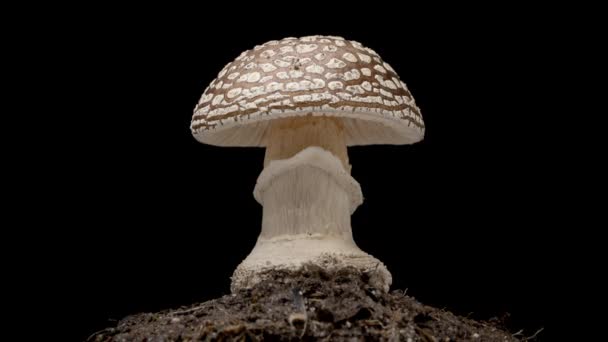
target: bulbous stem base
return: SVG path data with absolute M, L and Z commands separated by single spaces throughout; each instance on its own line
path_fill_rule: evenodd
M 295 270 L 308 262 L 330 269 L 353 267 L 369 274 L 373 285 L 387 292 L 392 280 L 390 274 L 382 262 L 358 248 L 353 239 L 350 221 L 351 214 L 362 201 L 360 186 L 345 169 L 341 160 L 325 149 L 314 146 L 306 148 L 290 158 L 271 161 L 263 171 L 258 179 L 254 193 L 255 197 L 264 207 L 262 231 L 252 252 L 236 269 L 232 278 L 231 288 L 234 293 L 239 289 L 249 287 L 262 280 L 267 270 Z

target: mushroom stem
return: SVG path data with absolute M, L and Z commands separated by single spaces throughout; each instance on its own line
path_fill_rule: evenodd
M 273 179 L 273 187 L 262 196 L 264 211 L 260 238 L 270 238 L 281 235 L 314 234 L 334 235 L 339 234 L 352 241 L 350 221 L 350 197 L 345 191 L 326 170 L 304 166 L 310 163 L 306 158 L 293 159 L 292 168 L 296 164 L 303 165 L 293 170 L 290 177 L 284 176 Z M 344 133 L 341 123 L 337 119 L 328 117 L 317 117 L 309 116 L 284 119 L 272 122 L 269 129 L 264 165 L 267 169 L 271 161 L 289 160 L 307 148 L 315 146 L 329 152 L 327 157 L 334 157 L 340 160 L 342 168 L 338 166 L 335 171 L 347 171 L 350 175 L 350 170 Z
M 259 239 L 270 239 L 280 237 L 292 238 L 301 234 L 309 237 L 315 234 L 319 237 L 339 237 L 350 243 L 354 243 L 352 236 L 350 221 L 351 210 L 358 204 L 353 204 L 358 186 L 354 180 L 346 174 L 341 165 L 329 152 L 318 147 L 309 147 L 290 159 L 272 163 L 277 172 L 271 175 L 260 177 L 267 179 L 270 184 L 262 187 L 258 193 L 263 206 L 262 230 Z M 262 184 L 267 182 L 258 182 Z
M 350 175 L 344 132 L 339 121 L 333 118 L 309 116 L 282 120 L 272 124 L 268 135 L 265 167 L 258 179 L 254 192 L 255 197 L 263 206 L 262 230 L 255 247 L 248 257 L 239 266 L 232 277 L 232 290 L 250 286 L 262 280 L 264 271 L 270 269 L 296 269 L 306 263 L 321 265 L 327 268 L 341 268 L 351 266 L 366 272 L 372 272 L 369 281 L 387 292 L 391 281 L 390 273 L 380 261 L 359 249 L 353 239 L 350 216 L 362 201 L 360 186 Z
M 349 164 L 344 129 L 342 123 L 336 118 L 309 115 L 309 116 L 282 119 L 271 121 L 267 136 L 267 142 L 264 166 L 265 167 L 273 160 L 287 159 L 309 146 L 318 146 L 330 152 L 335 156 L 340 159 L 345 169 L 350 173 L 351 166 Z

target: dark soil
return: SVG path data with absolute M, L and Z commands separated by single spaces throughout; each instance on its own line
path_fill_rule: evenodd
M 481 322 L 457 316 L 449 312 L 423 305 L 400 291 L 383 293 L 369 285 L 369 276 L 354 269 L 343 269 L 332 273 L 315 266 L 308 266 L 297 272 L 273 271 L 267 274 L 266 280 L 252 288 L 193 306 L 156 313 L 147 313 L 130 316 L 120 321 L 116 327 L 103 330 L 90 337 L 89 341 L 189 341 L 226 340 L 247 341 L 270 340 L 298 340 L 353 341 L 372 340 L 395 341 L 519 341 L 495 322 Z

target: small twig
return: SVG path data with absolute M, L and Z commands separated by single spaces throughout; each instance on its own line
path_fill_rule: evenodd
M 302 291 L 297 287 L 292 289 L 293 300 L 293 304 L 296 311 L 289 316 L 288 320 L 290 324 L 294 329 L 298 329 L 294 323 L 298 322 L 302 323 L 301 331 L 299 337 L 300 339 L 304 336 L 307 329 L 307 323 L 308 319 Z
M 534 334 L 529 337 L 526 338 L 526 340 L 535 339 L 539 333 L 543 331 L 544 329 L 544 327 L 541 327 L 541 328 L 534 333 Z
M 171 315 L 179 315 L 186 314 L 194 312 L 203 308 L 203 305 L 201 305 L 191 308 L 178 311 L 171 312 Z
M 523 334 L 523 329 L 522 329 L 517 332 L 511 335 L 514 336 L 512 337 L 518 336 Z
M 97 331 L 92 334 L 85 340 L 86 342 L 91 341 L 93 341 L 93 338 L 104 332 L 110 330 L 108 331 L 112 331 L 115 329 L 113 328 L 104 328 L 104 329 Z
M 306 312 L 306 307 L 305 305 L 302 291 L 298 288 L 297 287 L 292 289 L 293 303 L 295 309 L 299 312 Z

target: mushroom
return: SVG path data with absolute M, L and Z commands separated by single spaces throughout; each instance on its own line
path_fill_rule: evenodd
M 251 146 L 266 147 L 264 167 L 254 188 L 254 197 L 263 207 L 262 231 L 251 253 L 237 268 L 232 277 L 231 290 L 235 292 L 263 280 L 269 269 L 296 270 L 306 263 L 313 263 L 330 270 L 350 266 L 368 273 L 373 284 L 387 292 L 392 281 L 390 273 L 382 262 L 358 248 L 352 236 L 350 217 L 363 200 L 359 183 L 352 177 L 346 146 L 378 144 L 409 144 L 421 141 L 425 133 L 423 120 L 411 94 L 394 70 L 373 51 L 357 42 L 331 36 L 310 36 L 271 41 L 244 52 L 232 62 L 227 64 L 204 92 L 194 111 L 191 126 L 192 133 L 199 142 L 220 146 Z

